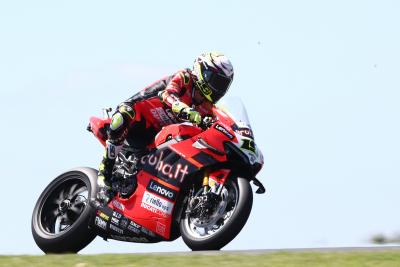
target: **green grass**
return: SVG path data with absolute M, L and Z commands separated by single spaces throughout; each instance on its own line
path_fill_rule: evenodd
M 80 255 L 57 255 L 35 256 L 0 256 L 0 266 L 15 267 L 37 267 L 49 266 L 60 267 L 92 267 L 96 266 L 119 267 L 149 266 L 160 267 L 164 266 L 173 267 L 211 266 L 215 267 L 250 266 L 262 266 L 285 267 L 297 266 L 314 267 L 330 266 L 335 267 L 357 266 L 374 267 L 400 267 L 400 252 L 396 251 L 380 251 L 376 252 L 286 252 L 259 254 L 248 254 L 244 253 L 238 254 L 231 254 L 227 253 L 217 254 L 207 254 L 189 253 L 186 255 L 169 255 L 165 254 L 159 255 L 129 254 Z

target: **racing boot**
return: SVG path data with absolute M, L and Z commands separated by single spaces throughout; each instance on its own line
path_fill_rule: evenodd
M 137 173 L 139 172 L 141 165 L 140 161 L 142 157 L 148 153 L 147 149 L 142 147 L 140 148 L 132 148 L 131 146 L 130 153 L 124 155 L 120 154 L 124 161 L 129 162 L 127 166 L 129 170 L 128 173 L 126 170 L 120 169 L 116 170 L 114 174 L 115 175 L 122 177 L 119 190 L 120 196 L 127 199 L 136 191 L 137 187 Z
M 106 149 L 101 163 L 99 169 L 97 183 L 99 190 L 97 194 L 97 198 L 102 204 L 106 204 L 115 196 L 115 192 L 112 189 L 111 184 L 111 180 L 113 168 L 115 163 L 116 157 L 121 150 L 122 146 L 115 145 L 111 142 L 107 140 L 106 143 Z
M 96 198 L 100 203 L 104 205 L 108 204 L 114 195 L 114 193 L 109 182 L 108 182 L 103 174 L 99 173 L 97 183 L 99 190 L 97 194 Z

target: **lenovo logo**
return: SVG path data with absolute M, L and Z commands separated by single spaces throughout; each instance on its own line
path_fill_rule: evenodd
M 233 135 L 225 128 L 221 125 L 219 124 L 217 124 L 213 127 L 222 133 L 230 139 L 232 139 L 230 140 L 234 139 L 234 135 Z
M 173 201 L 174 200 L 175 200 L 176 195 L 176 191 L 169 188 L 153 180 L 151 180 L 147 187 L 148 190 L 161 196 Z

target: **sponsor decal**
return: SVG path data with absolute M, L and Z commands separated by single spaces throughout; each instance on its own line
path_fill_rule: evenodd
M 147 235 L 148 236 L 154 237 L 156 236 L 155 233 L 149 230 L 148 230 L 142 226 L 132 221 L 130 221 L 128 226 L 127 227 L 128 230 L 136 234 L 140 234 L 143 233 Z
M 142 202 L 141 205 L 142 208 L 146 209 L 151 212 L 164 217 L 165 217 L 169 216 L 165 213 L 147 204 Z
M 98 216 L 104 220 L 107 221 L 109 220 L 109 216 L 99 210 L 97 212 L 97 216 Z
M 245 149 L 254 153 L 256 153 L 256 150 L 254 141 L 250 139 L 243 139 L 243 143 L 241 147 L 241 148 Z
M 122 229 L 126 229 L 129 223 L 129 220 L 125 218 L 122 218 L 120 221 L 120 226 Z
M 121 241 L 131 242 L 142 243 L 148 243 L 150 242 L 147 238 L 143 237 L 130 237 L 126 236 L 110 235 L 110 238 Z
M 112 203 L 114 207 L 120 210 L 124 211 L 125 208 L 123 204 L 116 200 L 113 200 Z
M 162 213 L 170 215 L 172 212 L 172 211 L 174 204 L 171 202 L 161 198 L 156 195 L 151 193 L 147 191 L 145 191 L 142 200 L 142 204 L 146 204 L 155 209 L 162 212 Z
M 234 139 L 234 135 L 229 132 L 226 128 L 219 124 L 217 124 L 213 127 L 222 133 L 230 139 L 232 139 L 230 140 Z
M 174 201 L 177 193 L 176 191 L 165 186 L 161 184 L 154 180 L 150 180 L 150 182 L 147 187 L 147 190 L 157 194 L 170 200 Z
M 178 122 L 178 121 L 173 113 L 171 109 L 166 109 L 165 111 L 170 119 L 175 123 Z
M 114 217 L 112 217 L 111 220 L 112 223 L 116 225 L 119 225 L 119 219 L 118 219 Z
M 118 226 L 120 224 L 120 220 L 122 217 L 123 216 L 119 213 L 115 211 L 114 210 L 112 216 L 111 221 L 112 223 Z
M 154 237 L 157 235 L 155 233 L 143 227 L 142 227 L 141 231 L 145 234 L 152 237 Z
M 131 226 L 137 229 L 142 229 L 140 228 L 143 227 L 138 224 L 132 221 L 130 223 Z
M 185 177 L 188 173 L 188 165 L 176 164 L 172 165 L 167 163 L 163 160 L 164 151 L 160 151 L 162 152 L 158 155 L 153 154 L 151 155 L 146 155 L 141 158 L 141 162 L 143 165 L 147 164 L 154 168 L 156 171 L 160 172 L 165 176 L 171 179 L 177 179 L 181 182 L 183 181 Z
M 251 129 L 246 127 L 241 127 L 243 128 L 239 128 L 235 131 L 239 134 L 245 137 L 247 137 L 253 139 L 254 137 L 253 138 L 253 133 Z
M 123 216 L 119 213 L 115 211 L 114 210 L 112 216 L 111 221 L 112 223 L 118 226 L 120 224 L 120 220 L 122 217 Z
M 171 124 L 175 121 L 173 120 L 171 120 L 169 116 L 167 114 L 165 110 L 161 107 L 156 107 L 158 108 L 151 109 L 150 111 L 152 115 L 162 126 Z
M 128 230 L 136 234 L 139 234 L 140 232 L 140 230 L 139 229 L 135 227 L 130 224 L 127 226 L 127 228 Z
M 123 230 L 112 224 L 110 224 L 110 229 L 120 234 L 123 234 Z
M 121 219 L 122 218 L 122 214 L 119 213 L 115 211 L 113 211 L 113 217 L 118 218 L 116 219 Z
M 103 220 L 103 219 L 97 216 L 95 218 L 95 225 L 96 225 L 104 230 L 106 230 L 107 222 Z
M 156 232 L 161 235 L 164 235 L 165 234 L 166 226 L 163 224 L 157 221 L 156 228 Z

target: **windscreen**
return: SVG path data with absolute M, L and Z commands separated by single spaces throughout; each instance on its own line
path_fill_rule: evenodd
M 236 97 L 225 97 L 217 104 L 218 108 L 219 108 L 225 112 L 234 119 L 239 129 L 249 129 L 251 132 L 251 127 L 247 112 L 245 107 L 243 103 L 240 98 Z

